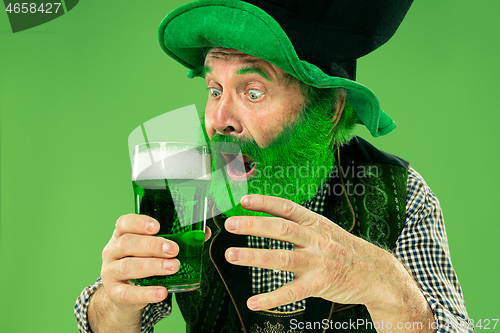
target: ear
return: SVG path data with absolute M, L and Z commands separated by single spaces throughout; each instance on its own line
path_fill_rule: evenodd
M 336 88 L 336 100 L 334 106 L 334 112 L 332 118 L 332 123 L 333 127 L 335 127 L 339 121 L 344 110 L 345 104 L 346 104 L 347 94 L 345 89 L 341 88 Z

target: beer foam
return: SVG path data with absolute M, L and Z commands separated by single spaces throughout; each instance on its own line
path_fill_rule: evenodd
M 146 151 L 138 153 L 134 155 L 132 180 L 145 180 L 168 179 L 209 179 L 211 167 L 210 156 L 202 154 L 200 151 L 193 149 L 187 150 L 182 147 L 159 147 L 150 149 Z

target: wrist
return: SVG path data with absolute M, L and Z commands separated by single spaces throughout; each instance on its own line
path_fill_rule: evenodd
M 120 308 L 108 297 L 102 285 L 96 291 L 90 300 L 88 312 L 88 321 L 92 331 L 96 333 L 113 331 L 116 332 L 140 332 L 142 321 L 142 309 L 137 310 Z
M 396 311 L 405 309 L 410 305 L 416 294 L 421 294 L 419 288 L 413 278 L 400 261 L 391 254 L 385 251 L 385 272 L 380 273 L 375 286 L 376 290 L 373 294 L 375 297 L 367 302 L 366 306 L 374 311 L 380 312 L 389 311 Z
M 397 327 L 398 323 L 403 325 L 407 323 L 411 324 L 412 328 L 418 327 L 422 328 L 424 332 L 432 331 L 428 323 L 434 320 L 434 315 L 427 301 L 423 295 L 418 285 L 400 261 L 390 254 L 386 253 L 392 258 L 387 259 L 389 270 L 380 276 L 377 284 L 375 284 L 373 295 L 365 305 L 374 323 L 390 322 L 393 329 Z M 383 332 L 386 330 L 382 329 L 377 332 Z M 410 328 L 407 332 L 413 332 Z
M 414 284 L 413 280 L 401 263 L 390 253 L 379 247 L 369 244 L 370 249 L 368 257 L 363 260 L 363 269 L 366 273 L 365 280 L 366 289 L 364 291 L 364 295 L 361 300 L 361 303 L 374 312 L 393 311 L 398 309 L 404 307 L 404 301 L 405 297 L 404 292 L 408 285 L 408 280 Z

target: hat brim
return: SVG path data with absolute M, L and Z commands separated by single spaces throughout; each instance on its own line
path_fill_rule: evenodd
M 385 135 L 392 131 L 396 125 L 389 116 L 382 111 L 375 95 L 372 91 L 363 85 L 349 79 L 327 75 L 316 66 L 298 58 L 294 48 L 286 34 L 275 20 L 263 10 L 249 3 L 237 0 L 202 0 L 189 3 L 178 8 L 169 13 L 161 22 L 158 33 L 160 45 L 164 52 L 178 62 L 192 71 L 195 76 L 201 74 L 204 63 L 204 55 L 208 47 L 223 47 L 236 49 L 242 52 L 267 61 L 307 84 L 318 88 L 347 88 L 349 102 L 355 111 L 358 117 L 374 137 Z

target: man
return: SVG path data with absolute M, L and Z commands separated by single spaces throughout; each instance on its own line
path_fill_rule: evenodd
M 392 331 L 464 331 L 469 328 L 462 322 L 468 319 L 457 278 L 452 268 L 439 203 L 421 177 L 403 160 L 378 150 L 359 138 L 349 138 L 355 123 L 363 123 L 374 136 L 388 134 L 396 125 L 380 109 L 373 93 L 354 81 L 356 59 L 386 42 L 396 30 L 411 2 L 397 1 L 324 1 L 305 7 L 303 2 L 253 1 L 249 2 L 208 0 L 187 4 L 170 13 L 160 25 L 160 44 L 166 53 L 190 69 L 190 76 L 204 76 L 209 93 L 204 120 L 206 134 L 215 148 L 220 143 L 233 143 L 241 147 L 245 169 L 226 169 L 233 186 L 248 180 L 249 195 L 242 198 L 241 204 L 210 220 L 206 239 L 210 244 L 210 251 L 205 251 L 203 281 L 199 291 L 175 295 L 190 332 L 226 332 Z M 126 215 L 118 219 L 113 236 L 103 252 L 102 279 L 82 293 L 75 308 L 81 331 L 108 332 L 135 332 L 152 330 L 153 323 L 170 314 L 170 296 L 163 287 L 134 287 L 126 281 L 134 278 L 175 273 L 179 269 L 178 246 L 173 242 L 152 236 L 159 230 L 158 222 L 146 216 Z M 232 153 L 214 148 L 214 163 L 227 163 Z M 217 209 L 222 207 L 222 189 L 215 184 L 211 192 Z

